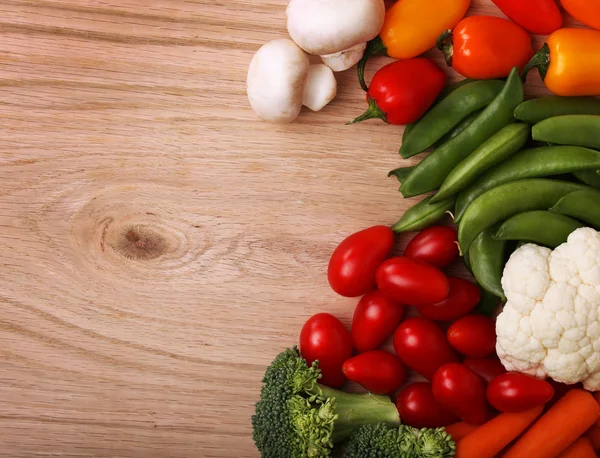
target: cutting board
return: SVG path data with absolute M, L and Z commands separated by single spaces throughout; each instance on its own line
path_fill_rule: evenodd
M 328 286 L 325 273 L 329 255 L 343 236 L 371 225 L 394 223 L 417 199 L 402 199 L 387 170 L 419 160 L 402 161 L 397 154 L 403 129 L 374 121 L 352 126 L 343 123 L 365 110 L 365 101 L 353 70 L 339 75 L 339 96 L 320 113 L 303 112 L 295 123 L 283 126 L 261 122 L 249 108 L 245 93 L 246 70 L 254 52 L 267 40 L 284 36 L 285 0 L 2 0 L 0 14 L 0 457 L 255 457 L 250 421 L 264 369 L 279 351 L 296 343 L 301 325 L 313 313 L 329 311 L 348 324 L 356 301 L 337 297 Z M 489 1 L 474 0 L 470 14 L 500 14 Z M 533 74 L 527 86 L 528 95 L 545 93 L 538 76 Z M 369 76 L 389 59 L 379 58 L 370 63 Z M 440 53 L 429 53 L 440 63 Z M 451 81 L 459 76 L 448 70 Z

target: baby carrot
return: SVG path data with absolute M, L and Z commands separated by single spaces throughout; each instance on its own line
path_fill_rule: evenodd
M 524 412 L 516 413 L 503 413 L 484 424 L 458 442 L 456 450 L 456 458 L 493 458 L 524 431 L 543 411 L 543 406 L 539 406 Z
M 479 428 L 479 426 L 470 424 L 463 422 L 458 422 L 445 427 L 446 432 L 451 435 L 453 441 L 457 442 L 461 440 L 469 434 Z
M 592 425 L 597 421 L 600 414 L 600 407 L 592 395 L 587 391 L 580 389 L 573 389 L 568 392 L 533 425 L 514 446 L 509 449 L 503 458 L 552 458 L 564 450 L 581 436 Z
M 596 454 L 590 442 L 586 437 L 582 436 L 574 442 L 564 451 L 557 458 L 596 458 Z
M 592 445 L 595 450 L 600 450 L 600 428 L 597 424 L 593 424 L 588 430 L 585 434 L 585 435 L 590 441 Z

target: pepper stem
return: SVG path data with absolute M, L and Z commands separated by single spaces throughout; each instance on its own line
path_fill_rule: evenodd
M 360 122 L 370 119 L 380 119 L 387 123 L 387 119 L 386 115 L 378 106 L 374 98 L 369 97 L 368 103 L 369 103 L 368 109 L 361 115 L 353 120 L 346 123 L 346 125 L 349 125 Z
M 447 66 L 450 67 L 452 66 L 453 51 L 452 32 L 449 28 L 439 36 L 436 42 L 436 47 L 443 53 Z
M 546 42 L 541 49 L 536 53 L 526 65 L 523 70 L 521 76 L 522 81 L 525 82 L 529 71 L 533 68 L 537 68 L 542 80 L 545 79 L 550 63 L 550 48 Z
M 362 89 L 366 92 L 369 91 L 365 81 L 364 73 L 367 61 L 370 57 L 382 55 L 383 56 L 387 55 L 387 49 L 378 35 L 377 37 L 370 41 L 367 46 L 363 55 L 357 66 L 357 70 L 359 82 Z

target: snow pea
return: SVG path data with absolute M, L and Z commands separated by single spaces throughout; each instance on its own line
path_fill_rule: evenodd
M 600 99 L 589 97 L 576 97 L 548 96 L 534 99 L 523 102 L 516 108 L 514 114 L 517 119 L 531 124 L 535 124 L 548 118 L 565 115 L 581 115 L 585 114 L 594 115 L 600 115 Z
M 462 252 L 467 252 L 475 238 L 482 232 L 499 222 L 503 221 L 516 214 L 534 210 L 546 210 L 551 207 L 561 198 L 571 192 L 584 189 L 592 189 L 587 186 L 569 182 L 537 178 L 509 182 L 488 190 L 477 198 L 467 209 L 459 225 L 458 232 L 459 245 Z
M 501 283 L 501 279 L 505 261 L 504 257 L 506 245 L 506 241 L 502 240 L 495 240 L 492 236 L 497 232 L 498 225 L 483 231 L 475 238 L 468 251 L 472 272 L 477 281 L 483 289 L 504 300 L 506 300 Z
M 482 110 L 472 113 L 465 118 L 443 137 L 438 141 L 434 145 L 435 148 L 439 147 L 448 141 L 454 138 L 464 130 L 478 117 Z
M 550 212 L 573 217 L 581 220 L 600 231 L 600 192 L 592 189 L 586 189 L 572 192 L 561 198 L 550 210 Z
M 600 175 L 597 170 L 593 170 L 587 169 L 589 170 L 584 170 L 578 171 L 574 173 L 575 176 L 579 181 L 597 189 L 600 189 Z
M 414 168 L 414 166 L 411 167 L 403 167 L 397 168 L 393 170 L 388 173 L 388 177 L 395 176 L 401 184 L 404 181 L 412 171 Z
M 424 151 L 433 145 L 466 117 L 472 113 L 481 109 L 490 104 L 504 87 L 504 82 L 499 80 L 482 80 L 468 83 L 456 89 L 444 98 L 423 116 L 410 131 L 411 135 L 404 139 L 399 152 L 403 158 L 409 158 Z
M 496 241 L 517 240 L 531 242 L 540 245 L 546 246 L 553 249 L 566 242 L 569 235 L 577 229 L 584 226 L 581 222 L 564 215 L 541 210 L 539 211 L 530 211 L 517 214 L 504 221 L 493 236 Z
M 433 196 L 432 203 L 454 195 L 469 185 L 474 181 L 484 172 L 495 165 L 503 161 L 521 149 L 528 140 L 530 131 L 529 125 L 521 123 L 507 125 L 487 140 L 470 155 L 453 169 L 442 184 L 437 194 Z
M 558 175 L 586 169 L 600 167 L 600 151 L 574 146 L 547 146 L 523 150 L 517 153 L 505 161 L 488 170 L 467 188 L 460 192 L 457 197 L 455 213 L 455 222 L 459 222 L 470 204 L 483 193 L 501 184 L 521 179 Z
M 534 140 L 542 141 L 556 144 L 569 145 L 574 145 L 592 148 L 600 148 L 600 115 L 565 115 L 546 119 L 534 125 L 532 129 L 532 136 Z
M 487 316 L 494 317 L 497 309 L 498 309 L 499 299 L 497 296 L 483 289 L 480 301 L 476 308 L 475 307 L 474 313 L 478 314 L 482 314 Z
M 515 121 L 513 113 L 517 105 L 523 101 L 523 88 L 518 70 L 515 66 L 504 87 L 492 103 L 485 108 L 480 114 L 468 127 L 455 137 L 434 151 L 418 164 L 402 185 L 401 192 L 406 198 L 422 194 L 439 188 L 443 181 L 456 165 L 462 161 L 486 140 L 505 126 Z
M 430 204 L 431 197 L 428 197 L 407 210 L 396 224 L 392 226 L 392 230 L 397 233 L 422 230 L 438 222 L 453 208 L 455 200 L 453 197 L 434 204 Z

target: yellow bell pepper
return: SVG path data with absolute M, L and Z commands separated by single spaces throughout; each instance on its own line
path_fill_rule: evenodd
M 550 35 L 542 48 L 531 60 L 524 69 L 523 75 L 524 79 L 530 69 L 537 68 L 547 88 L 556 95 L 565 96 L 600 96 L 600 31 L 577 28 L 565 28 L 557 31 Z
M 434 47 L 439 36 L 448 29 L 452 29 L 465 15 L 470 5 L 470 0 L 398 0 L 386 13 L 384 25 L 378 37 L 371 41 L 362 59 L 358 65 L 358 73 L 361 86 L 366 92 L 367 88 L 364 79 L 364 68 L 369 57 L 375 55 L 385 55 L 397 59 L 406 59 L 415 57 Z

